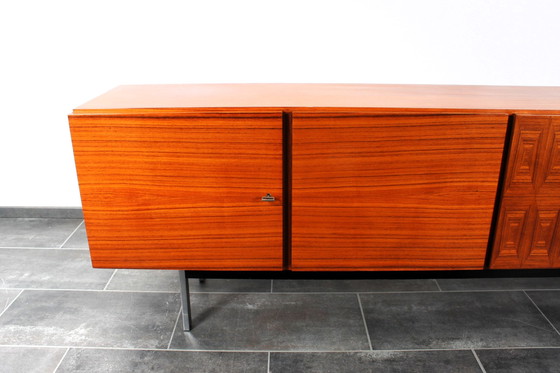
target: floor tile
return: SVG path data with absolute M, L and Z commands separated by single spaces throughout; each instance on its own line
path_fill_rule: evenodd
M 83 222 L 78 228 L 63 245 L 62 248 L 85 249 L 89 248 L 87 236 L 85 227 Z
M 271 353 L 270 373 L 327 373 L 396 372 L 418 373 L 431 372 L 447 372 L 480 373 L 481 369 L 471 351 L 407 351 L 403 352 L 391 351 L 373 351 L 360 353 Z
M 56 373 L 75 372 L 93 373 L 100 372 L 133 372 L 137 373 L 148 372 L 198 372 L 202 373 L 219 372 L 229 372 L 266 373 L 268 357 L 266 353 L 207 352 L 167 351 L 123 350 L 77 349 L 71 349 Z
M 87 291 L 61 291 L 25 290 L 0 318 L 0 344 L 15 345 L 84 346 L 134 348 L 166 348 L 170 339 L 180 307 L 179 294 Z
M 372 343 L 374 349 L 432 349 L 447 348 L 459 349 L 493 347 L 519 347 L 560 346 L 560 337 L 523 292 L 463 292 L 380 294 L 363 294 L 361 298 Z
M 10 249 L 0 248 L 0 287 L 9 288 L 33 288 L 56 289 L 103 289 L 114 270 L 92 268 L 88 252 L 83 250 L 17 249 Z
M 0 373 L 38 373 L 53 372 L 64 355 L 67 349 L 63 348 L 11 347 L 6 347 L 0 346 Z
M 556 329 L 560 331 L 560 291 L 528 291 L 527 293 L 539 308 L 556 328 Z
M 20 290 L 19 290 L 0 289 L 0 314 L 5 310 L 16 297 L 20 292 Z M 2 279 L 0 277 L 0 284 L 2 283 Z
M 83 221 L 80 219 L 52 219 L 30 218 L 0 218 L 0 247 L 48 247 L 59 248 L 78 226 Z
M 487 373 L 556 373 L 560 372 L 560 349 L 511 349 L 507 350 L 475 350 Z
M 273 292 L 395 292 L 418 291 L 437 291 L 438 289 L 436 282 L 430 279 L 416 280 L 417 279 L 410 280 L 406 279 L 402 280 L 366 279 L 368 280 L 274 280 Z
M 265 279 L 216 279 L 210 278 L 201 283 L 198 279 L 189 279 L 190 290 L 194 293 L 199 292 L 230 292 L 234 293 L 257 292 L 269 293 L 271 289 L 271 280 Z
M 193 329 L 190 333 L 183 333 L 178 327 L 174 336 L 171 348 L 197 349 L 260 350 L 362 350 L 370 349 L 356 295 L 350 294 L 219 294 L 199 293 L 192 296 Z
M 138 270 L 118 269 L 107 288 L 109 290 L 124 290 L 147 291 L 167 291 L 180 292 L 179 275 L 179 271 L 173 270 Z M 253 279 L 207 279 L 201 284 L 197 278 L 189 279 L 189 288 L 192 293 L 201 292 L 270 292 L 271 280 Z
M 107 287 L 107 290 L 147 291 L 179 292 L 180 288 L 178 271 L 174 270 L 144 270 L 118 269 Z
M 443 291 L 451 291 L 456 290 L 460 291 L 479 290 L 515 290 L 538 289 L 560 289 L 560 277 L 540 277 L 538 278 L 475 278 L 453 279 L 439 279 L 437 280 L 440 286 Z

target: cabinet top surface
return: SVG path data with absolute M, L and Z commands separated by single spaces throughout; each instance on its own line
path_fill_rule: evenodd
M 74 114 L 124 113 L 145 112 L 166 112 L 196 109 L 238 109 L 249 108 L 258 110 L 275 109 L 306 108 L 310 110 L 362 108 L 375 110 L 392 109 L 456 111 L 474 111 L 541 112 L 560 113 L 560 87 L 483 86 L 421 85 L 323 84 L 194 84 L 190 85 L 129 85 L 117 87 L 75 109 Z

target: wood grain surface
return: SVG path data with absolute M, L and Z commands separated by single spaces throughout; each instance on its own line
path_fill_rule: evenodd
M 182 116 L 148 115 L 140 116 L 112 115 L 70 115 L 71 130 L 84 214 L 93 266 L 109 268 L 145 268 L 211 270 L 282 270 L 282 120 L 280 111 L 253 113 L 194 113 Z M 273 202 L 260 201 L 268 192 L 277 199 Z
M 497 189 L 508 118 L 504 115 L 374 115 L 361 112 L 343 113 L 293 112 L 292 269 L 297 270 L 428 270 L 453 269 L 483 269 Z
M 482 112 L 518 113 L 543 112 L 560 114 L 560 87 L 472 86 L 432 85 L 385 85 L 363 84 L 204 84 L 178 85 L 142 85 L 120 86 L 76 108 L 74 113 L 113 112 L 176 112 L 189 111 L 194 108 L 238 110 L 245 111 L 249 108 L 256 110 L 270 110 L 270 108 L 289 109 L 305 108 L 320 111 L 362 108 L 374 111 L 393 109 L 401 111 L 463 112 L 467 113 Z
M 560 268 L 560 120 L 560 116 L 541 116 L 521 115 L 516 117 L 507 171 L 506 171 L 502 202 L 492 254 L 491 268 L 499 269 L 522 268 Z
M 482 269 L 487 250 L 508 119 L 512 114 L 517 117 L 503 187 L 490 268 L 560 268 L 560 87 L 441 86 L 437 85 L 302 84 L 122 85 L 75 109 L 69 117 L 85 220 L 94 266 L 112 268 L 148 268 L 206 270 L 376 270 Z M 260 201 L 269 192 L 277 198 L 273 203 Z

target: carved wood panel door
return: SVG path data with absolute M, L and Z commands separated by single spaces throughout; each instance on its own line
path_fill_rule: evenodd
M 283 265 L 283 227 L 282 112 L 231 113 L 218 112 L 185 114 L 101 115 L 74 115 L 70 117 L 72 137 L 93 266 L 111 268 L 150 268 L 204 270 L 281 270 Z M 261 200 L 269 193 L 275 200 Z
M 421 270 L 444 269 L 483 269 L 496 196 L 508 117 L 504 115 L 375 114 L 366 112 L 316 113 L 294 112 L 293 116 L 292 195 L 292 270 Z
M 560 266 L 560 116 L 544 116 L 516 115 L 513 136 L 503 191 L 503 196 L 492 255 L 491 268 L 556 268 Z

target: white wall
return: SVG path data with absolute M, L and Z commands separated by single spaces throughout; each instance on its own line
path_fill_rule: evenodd
M 117 85 L 143 83 L 298 82 L 414 83 L 441 84 L 538 85 L 560 85 L 560 2 L 553 0 L 409 0 L 272 1 L 268 0 L 192 1 L 56 0 L 44 1 L 3 1 L 0 11 L 0 206 L 80 206 L 79 196 L 66 115 L 76 106 Z

